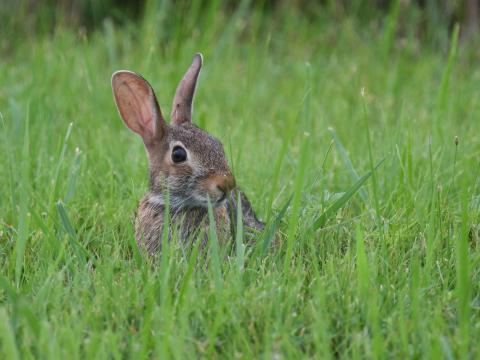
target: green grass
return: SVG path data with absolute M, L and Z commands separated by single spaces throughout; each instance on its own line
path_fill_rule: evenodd
M 119 28 L 107 22 L 104 29 L 86 36 L 62 27 L 51 36 L 18 42 L 0 61 L 0 358 L 189 358 L 196 356 L 211 358 L 479 358 L 480 329 L 480 77 L 477 47 L 457 41 L 457 29 L 449 49 L 434 49 L 407 32 L 401 40 L 395 35 L 399 5 L 393 5 L 387 26 L 361 26 L 352 18 L 329 22 L 327 15 L 310 21 L 290 10 L 269 14 L 251 10 L 245 1 L 231 17 L 218 13 L 218 1 L 201 10 L 198 6 L 182 21 L 151 2 L 144 22 Z M 113 71 L 125 68 L 141 73 L 154 85 L 163 113 L 169 115 L 173 91 L 196 51 L 203 52 L 205 61 L 195 102 L 194 122 L 222 140 L 238 181 L 261 217 L 268 220 L 267 233 L 258 235 L 258 246 L 245 248 L 244 230 L 240 225 L 230 247 L 218 243 L 212 227 L 209 251 L 201 257 L 199 246 L 189 249 L 164 239 L 164 255 L 153 261 L 137 250 L 132 230 L 136 204 L 147 188 L 147 158 L 140 139 L 124 127 L 115 108 L 109 82 Z M 354 197 L 348 192 L 366 174 L 373 174 Z

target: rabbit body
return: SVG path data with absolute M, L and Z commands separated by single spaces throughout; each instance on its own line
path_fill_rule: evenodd
M 142 200 L 139 205 L 135 223 L 135 233 L 137 244 L 151 254 L 157 253 L 161 247 L 164 220 L 165 218 L 165 207 L 157 205 L 156 195 L 148 194 Z M 206 235 L 208 232 L 208 210 L 199 207 L 193 208 L 186 208 L 179 211 L 171 211 L 170 214 L 172 224 L 177 225 L 180 232 L 180 237 L 182 241 L 192 240 L 196 234 L 203 232 L 204 236 L 201 247 L 205 246 L 207 239 Z M 213 208 L 213 210 L 218 238 L 223 241 L 228 238 L 230 231 L 230 220 L 228 215 L 226 206 Z
M 236 187 L 235 180 L 229 168 L 222 145 L 218 140 L 192 123 L 192 102 L 198 76 L 202 63 L 202 56 L 198 54 L 194 57 L 192 64 L 177 88 L 172 107 L 171 124 L 164 120 L 153 90 L 146 80 L 134 73 L 127 71 L 116 72 L 112 77 L 112 85 L 119 113 L 127 126 L 142 137 L 149 158 L 150 189 L 139 205 L 135 222 L 136 238 L 138 245 L 153 255 L 160 250 L 166 207 L 165 196 L 168 196 L 171 223 L 178 228 L 181 240 L 186 241 L 193 238 L 196 233 L 203 231 L 207 235 L 208 223 L 208 202 L 212 205 L 219 240 L 225 241 L 231 236 L 230 215 L 236 216 L 237 199 L 240 198 L 244 225 L 248 228 L 259 230 L 263 229 L 263 223 L 258 220 L 246 196 Z
M 154 193 L 150 192 L 140 201 L 135 222 L 135 232 L 137 244 L 151 254 L 157 253 L 160 249 L 161 245 L 165 215 L 165 209 L 163 198 Z M 226 242 L 231 238 L 231 213 L 236 220 L 238 194 L 240 195 L 242 212 L 242 217 L 245 227 L 249 229 L 262 230 L 264 226 L 256 217 L 254 211 L 245 195 L 239 189 L 235 189 L 231 194 L 228 200 L 222 205 L 213 208 L 213 212 L 218 238 L 221 243 Z M 208 221 L 208 212 L 207 208 L 201 207 L 189 207 L 176 210 L 172 209 L 170 213 L 171 221 L 174 225 L 178 225 L 180 232 L 180 238 L 185 241 L 189 239 L 193 240 L 195 235 L 201 232 L 205 235 L 202 240 L 201 248 L 206 245 L 209 224 Z

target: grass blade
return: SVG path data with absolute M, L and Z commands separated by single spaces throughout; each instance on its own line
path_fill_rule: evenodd
M 298 229 L 301 207 L 301 201 L 304 188 L 306 173 L 306 169 L 310 159 L 309 152 L 312 140 L 309 132 L 305 131 L 300 149 L 300 155 L 297 173 L 295 179 L 292 200 L 292 207 L 289 219 L 287 234 L 287 244 L 284 262 L 284 272 L 289 273 L 292 260 L 294 243 Z M 311 79 L 311 68 L 309 63 L 307 61 L 306 66 L 307 85 L 303 103 L 303 128 L 309 130 L 312 128 L 311 119 L 311 96 L 312 92 Z
M 17 292 L 15 288 L 10 285 L 9 281 L 5 277 L 0 274 L 0 289 L 2 289 L 6 298 L 7 298 L 13 310 L 12 320 L 14 324 L 17 322 L 17 316 L 20 315 L 26 322 L 29 326 L 35 336 L 39 336 L 40 328 L 39 322 L 36 316 L 28 304 L 24 301 L 22 299 Z
M 80 166 L 81 158 L 81 151 L 77 148 L 76 147 L 75 154 L 75 155 L 71 166 L 69 172 L 69 174 L 67 182 L 67 190 L 65 195 L 64 202 L 67 203 L 73 197 L 75 190 Z
M 216 223 L 214 218 L 212 205 L 210 199 L 208 199 L 208 217 L 209 221 L 208 234 L 208 240 L 210 247 L 210 252 L 212 268 L 214 275 L 215 284 L 218 290 L 221 286 L 221 267 L 220 262 L 219 249 L 218 238 L 216 230 Z
M 333 128 L 328 128 L 329 132 L 330 132 L 335 143 L 335 145 L 341 156 L 344 162 L 350 173 L 351 177 L 354 182 L 357 182 L 360 178 L 351 161 L 347 151 Z M 360 189 L 359 193 L 363 201 L 367 204 L 368 199 L 366 191 L 364 189 Z
M 20 359 L 20 358 L 15 339 L 16 337 L 13 329 L 7 312 L 4 306 L 0 310 L 0 339 L 2 339 L 1 344 L 2 342 L 3 353 L 6 359 Z
M 79 243 L 77 235 L 72 225 L 63 203 L 60 200 L 57 204 L 57 209 L 62 225 L 68 236 L 71 245 L 76 255 L 84 262 L 87 258 L 91 257 L 88 251 Z
M 454 27 L 451 39 L 451 43 L 448 57 L 447 64 L 442 75 L 439 92 L 437 99 L 437 110 L 440 114 L 440 112 L 445 109 L 445 105 L 447 93 L 450 81 L 452 71 L 454 63 L 456 59 L 458 44 L 458 40 L 460 28 L 458 22 Z
M 468 354 L 470 326 L 469 322 L 470 314 L 470 290 L 473 286 L 470 281 L 469 258 L 469 232 L 468 228 L 469 218 L 469 205 L 467 185 L 464 185 L 461 202 L 461 221 L 460 228 L 456 235 L 455 249 L 456 255 L 456 286 L 457 306 L 459 329 L 460 358 L 469 358 Z
M 362 88 L 361 95 L 363 106 L 366 136 L 368 151 L 370 167 L 372 179 L 372 183 L 373 197 L 375 209 L 375 214 L 377 225 L 381 233 L 383 239 L 384 240 L 384 233 L 380 214 L 379 195 L 378 187 L 374 165 L 374 161 L 372 149 L 372 143 L 370 133 L 370 129 L 369 118 L 367 108 L 365 88 Z M 382 241 L 381 245 L 384 256 L 386 256 L 384 244 L 386 242 Z
M 199 249 L 201 241 L 196 241 L 195 243 L 188 262 L 187 268 L 183 277 L 178 294 L 176 302 L 176 307 L 181 311 L 183 304 L 184 298 L 188 288 L 194 270 L 197 263 Z
M 268 225 L 266 231 L 265 229 L 264 235 L 262 240 L 263 248 L 263 253 L 266 253 L 275 235 L 279 225 L 287 210 L 291 202 L 292 198 L 293 197 L 290 197 L 281 209 L 280 211 L 272 222 Z
M 297 230 L 300 214 L 301 197 L 304 184 L 305 173 L 309 157 L 308 155 L 310 143 L 309 140 L 309 135 L 307 135 L 303 142 L 300 155 L 300 161 L 297 175 L 295 179 L 294 192 L 292 199 L 292 208 L 289 220 L 287 235 L 287 246 L 284 265 L 285 274 L 289 272 L 293 249 L 293 246 Z
M 241 195 L 239 191 L 237 194 L 237 205 L 236 238 L 235 240 L 236 246 L 237 268 L 240 273 L 243 272 L 244 268 L 245 246 L 243 242 L 244 238 L 243 219 L 242 205 L 241 200 Z
M 391 3 L 386 22 L 384 31 L 382 49 L 383 56 L 386 61 L 389 57 L 392 46 L 394 42 L 397 29 L 400 12 L 401 4 L 401 0 L 395 0 L 391 2 Z
M 267 202 L 267 215 L 266 220 L 268 223 L 272 214 L 272 209 L 275 196 L 278 194 L 277 190 L 278 184 L 280 177 L 280 171 L 282 167 L 291 139 L 295 133 L 294 128 L 295 123 L 292 122 L 287 132 L 291 136 L 287 136 L 283 139 L 281 148 L 279 152 L 273 169 L 272 178 L 270 185 L 271 190 Z
M 170 305 L 171 298 L 169 290 L 170 273 L 171 265 L 170 261 L 172 257 L 172 252 L 173 248 L 172 243 L 170 240 L 175 237 L 175 232 L 176 230 L 171 220 L 170 190 L 168 188 L 165 193 L 165 202 L 163 216 L 163 226 L 161 236 L 160 255 L 161 253 L 159 269 L 161 285 L 160 298 L 160 304 L 166 308 Z M 162 346 L 166 345 L 161 341 Z
M 67 129 L 62 145 L 57 162 L 57 166 L 56 166 L 52 182 L 52 189 L 49 202 L 53 206 L 54 201 L 59 197 L 57 197 L 58 189 L 58 180 L 59 182 L 61 168 L 64 160 L 68 141 L 71 135 L 71 132 L 73 127 L 73 123 L 70 123 Z
M 15 246 L 15 282 L 17 287 L 19 287 L 23 268 L 26 245 L 28 238 L 30 216 L 28 212 L 29 204 L 29 149 L 30 145 L 29 132 L 29 107 L 27 109 L 24 138 L 21 163 L 21 170 L 19 182 L 20 183 L 19 208 L 18 234 Z
M 35 209 L 31 208 L 31 214 L 33 222 L 33 226 L 34 225 L 41 229 L 45 237 L 49 240 L 51 240 L 55 238 L 52 232 L 45 223 L 44 221 Z
M 358 293 L 360 298 L 367 304 L 369 298 L 370 280 L 370 275 L 369 264 L 365 249 L 364 238 L 363 232 L 359 226 L 357 226 L 356 233 L 356 261 L 357 279 Z
M 338 199 L 319 217 L 316 219 L 311 227 L 311 230 L 315 231 L 324 226 L 327 220 L 329 219 L 350 200 L 351 196 L 352 198 L 362 186 L 369 178 L 376 169 L 383 163 L 384 159 L 382 159 L 374 168 L 363 176 L 353 185 Z
M 4 292 L 7 298 L 11 301 L 13 305 L 16 305 L 18 300 L 18 295 L 15 289 L 10 283 L 7 278 L 0 274 L 0 287 Z

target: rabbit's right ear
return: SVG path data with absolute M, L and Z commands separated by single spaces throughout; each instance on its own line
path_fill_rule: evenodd
M 153 90 L 149 83 L 142 77 L 132 72 L 123 70 L 115 72 L 112 76 L 112 87 L 117 107 L 122 118 L 128 128 L 137 133 L 143 138 L 144 142 L 147 147 L 155 142 L 155 140 L 160 140 L 165 134 L 167 129 L 167 125 L 163 117 L 155 95 Z

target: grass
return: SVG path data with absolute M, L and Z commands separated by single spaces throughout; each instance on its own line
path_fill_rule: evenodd
M 251 9 L 245 1 L 231 17 L 219 13 L 217 1 L 180 21 L 152 3 L 143 22 L 119 28 L 107 22 L 102 30 L 86 35 L 61 27 L 53 35 L 16 43 L 14 49 L 0 60 L 0 237 L 0 353 L 2 358 L 193 358 L 302 358 L 476 358 L 480 356 L 480 240 L 480 101 L 478 54 L 473 46 L 457 42 L 458 28 L 451 37 L 450 49 L 435 49 L 407 32 L 402 40 L 395 37 L 400 1 L 393 4 L 387 27 L 362 27 L 351 17 L 335 23 L 322 16 L 313 22 L 286 10 L 269 14 Z M 258 246 L 245 248 L 244 229 L 239 225 L 231 246 L 217 243 L 212 227 L 209 252 L 201 257 L 198 245 L 190 249 L 164 239 L 163 256 L 149 260 L 136 247 L 133 235 L 133 213 L 147 186 L 147 163 L 142 141 L 124 127 L 114 106 L 110 85 L 111 72 L 123 68 L 140 72 L 154 85 L 164 114 L 169 114 L 174 88 L 197 50 L 204 52 L 205 64 L 196 98 L 194 121 L 223 141 L 237 178 L 261 217 L 268 220 L 266 234 L 258 234 Z M 354 197 L 350 192 L 365 174 L 373 174 Z

